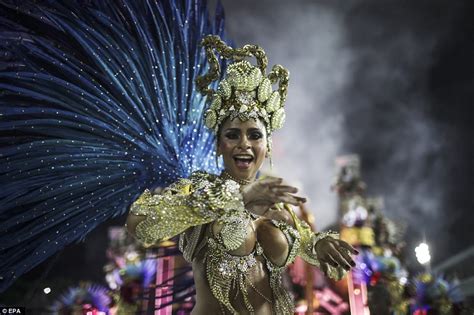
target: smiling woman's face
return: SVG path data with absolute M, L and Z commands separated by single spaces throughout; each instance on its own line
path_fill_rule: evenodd
M 250 119 L 243 122 L 237 118 L 233 120 L 227 119 L 223 124 L 220 131 L 218 145 L 217 153 L 223 155 L 224 164 L 226 171 L 231 175 L 239 179 L 248 180 L 254 180 L 257 172 L 263 164 L 267 151 L 267 141 L 265 127 L 263 123 L 259 120 Z

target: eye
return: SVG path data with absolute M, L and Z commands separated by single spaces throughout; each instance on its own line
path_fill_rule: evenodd
M 257 131 L 253 132 L 249 135 L 249 137 L 252 141 L 253 140 L 257 140 L 262 138 L 263 136 L 263 134 L 261 132 Z
M 233 132 L 229 132 L 225 134 L 225 137 L 231 140 L 235 140 L 238 139 L 239 135 L 237 133 Z

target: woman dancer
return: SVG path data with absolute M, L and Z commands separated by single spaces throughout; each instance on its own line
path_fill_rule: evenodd
M 281 66 L 274 66 L 267 76 L 267 59 L 262 47 L 247 45 L 239 49 L 230 48 L 217 36 L 210 35 L 202 41 L 210 66 L 209 72 L 197 79 L 198 89 L 208 97 L 210 105 L 205 114 L 206 126 L 215 131 L 217 139 L 217 155 L 223 157 L 224 169 L 220 175 L 203 172 L 196 172 L 186 179 L 181 179 L 166 188 L 162 194 L 152 194 L 148 189 L 132 204 L 128 222 L 128 229 L 147 246 L 180 234 L 180 248 L 188 261 L 192 262 L 196 287 L 196 303 L 192 314 L 294 314 L 294 307 L 290 297 L 283 287 L 281 276 L 284 269 L 299 255 L 308 262 L 319 267 L 331 277 L 339 278 L 354 265 L 351 255 L 357 251 L 331 233 L 313 233 L 308 226 L 297 218 L 290 205 L 297 206 L 306 199 L 295 195 L 297 188 L 283 184 L 282 178 L 269 177 L 257 180 L 256 175 L 265 159 L 271 153 L 271 134 L 283 125 L 285 114 L 283 105 L 286 98 L 289 72 Z M 216 54 L 230 61 L 224 79 L 220 81 L 216 92 L 207 86 L 220 77 L 220 68 Z M 256 57 L 257 66 L 252 65 L 245 57 Z M 278 90 L 272 91 L 272 84 L 277 84 Z
M 181 233 L 181 246 L 186 258 L 194 263 L 198 298 L 195 312 L 200 313 L 207 307 L 225 312 L 260 312 L 291 313 L 291 302 L 279 283 L 281 269 L 298 254 L 332 274 L 341 271 L 328 265 L 351 263 L 346 245 L 322 234 L 313 234 L 284 204 L 296 204 L 304 200 L 294 195 L 294 188 L 283 185 L 279 179 L 254 180 L 264 155 L 269 153 L 271 132 L 281 126 L 284 114 L 281 106 L 286 95 L 285 70 L 277 66 L 265 79 L 266 60 L 262 50 L 250 45 L 240 53 L 211 38 L 204 43 L 212 70 L 198 82 L 198 87 L 213 100 L 206 114 L 205 124 L 219 132 L 219 152 L 224 158 L 226 172 L 216 177 L 214 135 L 204 126 L 205 98 L 199 95 L 194 82 L 210 65 L 199 44 L 206 34 L 224 35 L 222 6 L 218 5 L 213 20 L 208 14 L 205 1 L 190 0 L 96 1 L 71 0 L 67 2 L 55 1 L 0 1 L 1 50 L 0 62 L 0 155 L 2 159 L 0 199 L 0 291 L 5 290 L 20 276 L 69 244 L 84 239 L 88 233 L 109 218 L 126 213 L 131 207 L 137 221 L 136 234 L 144 243 L 149 244 Z M 234 61 L 253 54 L 260 63 L 256 70 L 244 62 L 229 66 L 227 83 L 220 83 L 221 97 L 213 97 L 208 85 L 219 78 L 219 65 L 212 52 L 214 48 L 225 58 L 232 57 Z M 153 196 L 144 188 L 164 187 L 174 182 L 162 195 Z M 271 90 L 271 84 L 280 79 L 279 95 Z M 251 101 L 258 98 L 261 106 L 253 106 Z

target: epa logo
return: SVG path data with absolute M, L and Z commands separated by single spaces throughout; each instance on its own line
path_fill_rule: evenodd
M 26 314 L 25 308 L 23 307 L 0 307 L 0 314 L 14 314 L 12 315 Z

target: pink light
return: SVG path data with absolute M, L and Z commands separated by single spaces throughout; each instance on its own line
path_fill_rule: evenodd
M 349 298 L 351 315 L 371 315 L 367 304 L 367 289 L 365 283 L 358 284 L 353 282 L 353 275 L 350 271 L 347 276 L 348 286 Z
M 156 309 L 164 304 L 171 302 L 172 298 L 172 293 L 173 281 L 168 280 L 173 277 L 174 263 L 174 258 L 172 257 L 157 258 L 157 263 L 156 284 L 161 284 L 165 282 L 168 284 L 165 286 L 161 286 L 157 287 L 156 292 L 157 297 L 155 301 L 155 315 L 172 315 L 172 304 L 160 309 Z M 165 298 L 161 296 L 166 295 Z
M 326 310 L 332 315 L 338 315 L 342 314 L 347 311 L 348 307 L 347 303 L 344 302 L 340 296 L 327 287 L 322 290 L 316 290 L 316 296 L 319 302 L 320 306 Z

